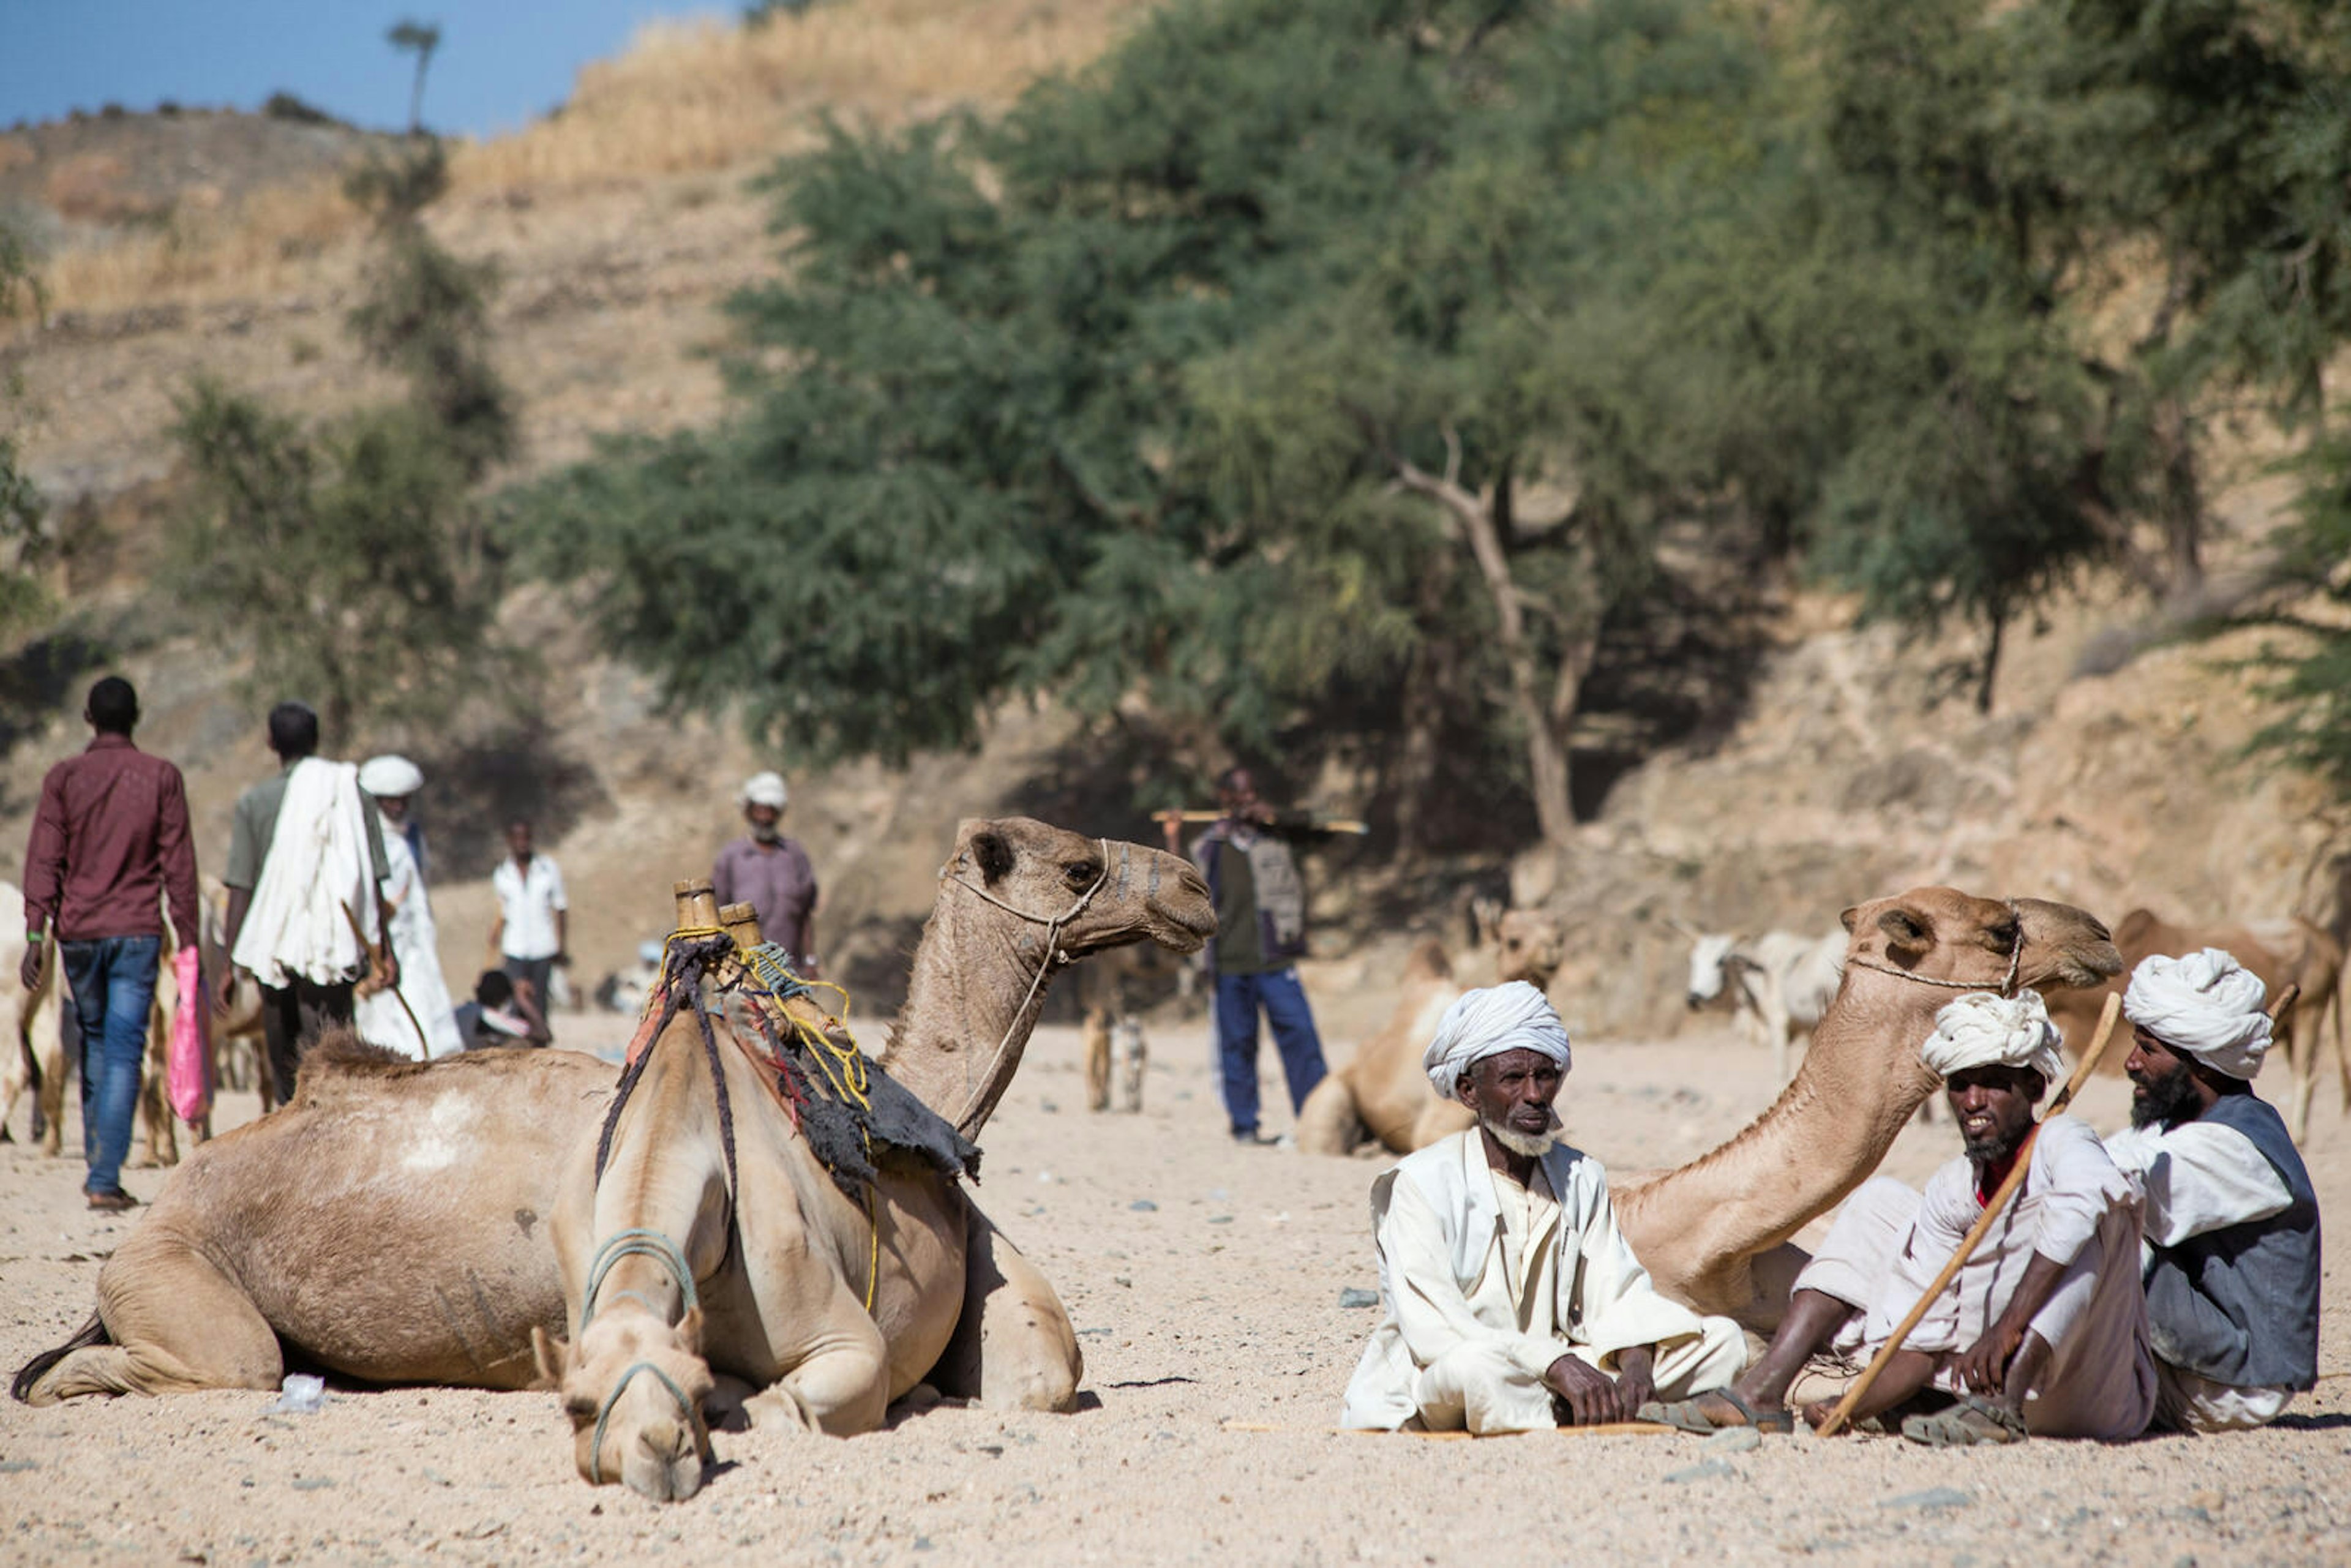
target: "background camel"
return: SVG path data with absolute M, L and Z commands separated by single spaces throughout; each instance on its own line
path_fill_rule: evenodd
M 1415 947 L 1401 974 L 1402 992 L 1391 1019 L 1311 1092 L 1298 1117 L 1297 1145 L 1303 1153 L 1345 1155 L 1367 1136 L 1398 1154 L 1412 1152 L 1470 1124 L 1469 1113 L 1457 1103 L 1440 1099 L 1430 1087 L 1421 1066 L 1422 1055 L 1442 1013 L 1463 991 L 1441 945 L 1432 938 Z M 1501 915 L 1494 926 L 1497 982 L 1521 979 L 1545 988 L 1564 956 L 1564 935 L 1556 918 L 1538 911 L 1514 910 Z
M 2148 955 L 2179 956 L 2210 946 L 2228 951 L 2261 979 L 2272 998 L 2289 983 L 2300 987 L 2300 994 L 2282 1035 L 2290 1083 L 2282 1110 L 2297 1140 L 2305 1136 L 2325 1025 L 2331 1023 L 2346 1107 L 2351 1105 L 2351 1058 L 2346 1058 L 2341 1019 L 2340 982 L 2344 950 L 2325 930 L 2302 918 L 2199 926 L 2176 925 L 2142 907 L 2130 910 L 2115 927 L 2114 940 L 2122 960 L 2121 973 L 2099 985 L 2052 995 L 2051 1012 L 2076 1055 L 2085 1048 L 2105 996 L 2125 989 L 2131 971 Z M 2097 1071 L 2120 1074 L 2126 1053 L 2109 1051 Z
M 1717 1006 L 1729 1006 L 1742 1034 L 1772 1051 L 1775 1080 L 1787 1081 L 1792 1042 L 1810 1037 L 1840 986 L 1847 937 L 1842 929 L 1819 938 L 1777 930 L 1751 939 L 1721 933 L 1703 934 L 1677 926 L 1692 942 L 1685 1003 L 1693 1011 Z
M 1777 1325 L 1791 1281 L 1807 1256 L 1789 1240 L 1804 1223 L 1831 1208 L 1875 1169 L 1907 1119 L 1937 1085 L 1917 1054 L 1940 1008 L 1963 990 L 2083 986 L 2116 974 L 2121 962 L 2104 925 L 2080 908 L 2032 899 L 2002 902 L 1941 888 L 1921 888 L 1847 909 L 1843 919 L 1850 936 L 1844 979 L 1796 1075 L 1771 1106 L 1733 1139 L 1693 1162 L 1662 1175 L 1621 1176 L 1611 1181 L 1619 1223 L 1659 1289 L 1703 1312 L 1728 1313 L 1762 1333 Z
M 1111 1109 L 1114 1077 L 1122 1111 L 1139 1113 L 1148 1050 L 1143 1024 L 1142 1011 L 1172 995 L 1189 1008 L 1196 1000 L 1197 969 L 1153 943 L 1112 949 L 1080 966 L 1075 979 L 1082 1015 L 1081 1032 L 1089 1108 L 1098 1113 Z
M 428 1063 L 392 1062 L 356 1048 L 308 1056 L 292 1104 L 199 1147 L 99 1271 L 98 1314 L 71 1342 L 32 1361 L 15 1378 L 16 1396 L 39 1404 L 89 1393 L 277 1386 L 287 1347 L 323 1367 L 365 1381 L 519 1388 L 538 1379 L 529 1331 L 563 1331 L 563 1285 L 546 1225 L 570 1149 L 596 1134 L 614 1082 L 611 1065 L 569 1051 L 530 1050 L 474 1051 Z M 1186 861 L 1130 844 L 1092 841 L 1027 819 L 964 822 L 919 946 L 890 1052 L 906 1084 L 973 1134 L 1004 1086 L 964 1069 L 978 1059 L 1008 1081 L 1061 959 L 1144 938 L 1196 951 L 1215 925 L 1205 886 Z M 977 1389 L 987 1369 L 977 1345 L 956 1341 L 941 1364 L 943 1380 Z M 997 868 L 988 902 L 946 873 L 981 862 Z M 987 1255 L 1008 1279 L 1023 1268 L 992 1231 Z

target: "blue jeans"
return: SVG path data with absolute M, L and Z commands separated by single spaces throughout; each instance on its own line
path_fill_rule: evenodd
M 157 979 L 162 938 L 159 935 L 60 942 L 61 972 L 73 996 L 78 1018 L 83 1070 L 86 1147 L 89 1172 L 85 1190 L 92 1195 L 120 1193 L 120 1170 L 129 1150 L 148 1040 L 150 1013 Z
M 1313 1017 L 1295 969 L 1216 977 L 1215 1019 L 1224 1099 L 1232 1130 L 1238 1135 L 1257 1131 L 1259 1110 L 1257 1063 L 1259 1037 L 1258 1015 L 1261 1006 L 1280 1052 L 1294 1113 L 1327 1071 Z

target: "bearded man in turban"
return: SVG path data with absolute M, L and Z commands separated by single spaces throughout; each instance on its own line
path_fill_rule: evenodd
M 1729 1318 L 1701 1316 L 1657 1293 L 1617 1228 L 1600 1163 L 1557 1141 L 1555 1102 L 1571 1062 L 1570 1040 L 1558 1016 L 1538 988 L 1522 981 L 1464 994 L 1446 1011 L 1423 1059 L 1436 1092 L 1470 1107 L 1479 1124 L 1411 1155 L 1374 1181 L 1371 1199 L 1384 1314 L 1348 1387 L 1342 1422 L 1349 1427 L 1500 1433 L 1631 1419 L 1644 1402 L 1719 1386 L 1738 1372 L 1745 1357 L 1743 1335 Z
M 1782 1404 L 1792 1383 L 1816 1354 L 1851 1370 L 1877 1353 L 1953 1254 L 2020 1158 L 2030 1160 L 2024 1183 L 1961 1271 L 1945 1286 L 1853 1414 L 1857 1423 L 1907 1406 L 1902 1434 L 1935 1447 L 2022 1441 L 2027 1434 L 2117 1440 L 2138 1435 L 2154 1413 L 2155 1381 L 2144 1299 L 2138 1288 L 2139 1211 L 2130 1186 L 2087 1124 L 2062 1113 L 2035 1124 L 2033 1108 L 2063 1071 L 2056 1030 L 2036 992 L 2012 998 L 1970 993 L 1944 1007 L 1920 1056 L 1941 1080 L 1965 1149 L 1929 1177 L 1923 1193 L 1888 1177 L 1874 1177 L 1848 1197 L 1823 1246 L 1796 1279 L 1787 1312 L 1764 1354 L 1733 1387 L 1656 1411 L 1657 1417 L 1696 1431 L 1744 1424 L 1786 1431 L 1793 1423 Z M 1825 1401 L 1803 1411 L 1817 1427 L 1832 1408 Z
M 2180 1430 L 2209 1431 L 2264 1426 L 2315 1382 L 2321 1271 L 2319 1215 L 2311 1179 L 2278 1113 L 2252 1092 L 2272 1035 L 2262 983 L 2225 951 L 2210 947 L 2182 957 L 2149 956 L 2136 968 L 2124 998 L 2135 1040 L 2125 1067 L 2134 1084 L 2131 1128 L 2108 1136 L 2106 1149 L 2145 1197 L 2146 1291 L 2158 1381 L 2158 1422 Z

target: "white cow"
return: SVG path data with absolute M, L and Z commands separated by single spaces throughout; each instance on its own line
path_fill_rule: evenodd
M 1692 1011 L 1724 1004 L 1733 1009 L 1736 1025 L 1750 1038 L 1772 1048 L 1775 1081 L 1785 1083 L 1789 1077 L 1789 1047 L 1792 1037 L 1808 1037 L 1825 1011 L 1841 984 L 1847 935 L 1842 928 L 1817 939 L 1779 930 L 1750 939 L 1722 934 L 1689 934 L 1692 940 L 1687 1001 Z

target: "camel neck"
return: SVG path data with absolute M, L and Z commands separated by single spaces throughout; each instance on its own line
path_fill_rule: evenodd
M 1050 980 L 1032 986 L 1040 965 L 1049 962 L 1045 925 L 1023 923 L 1011 926 L 989 906 L 944 885 L 914 956 L 907 998 L 897 1018 L 883 1064 L 893 1076 L 967 1137 L 976 1139 L 1020 1062 Z

